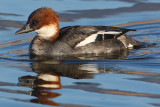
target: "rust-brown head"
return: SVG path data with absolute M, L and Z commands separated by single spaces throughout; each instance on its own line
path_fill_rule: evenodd
M 58 37 L 59 31 L 59 22 L 58 22 L 59 20 L 57 15 L 55 11 L 54 11 L 50 8 L 43 7 L 45 8 L 40 8 L 31 13 L 26 24 L 25 26 L 24 24 L 24 27 L 17 31 L 16 34 L 20 34 L 25 33 L 32 32 L 32 31 L 37 33 L 38 35 L 39 36 L 40 36 L 47 40 L 54 40 Z

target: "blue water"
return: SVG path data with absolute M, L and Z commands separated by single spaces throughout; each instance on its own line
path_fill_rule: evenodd
M 68 107 L 72 107 L 76 106 L 81 107 L 86 107 L 90 106 L 97 107 L 155 107 L 160 106 L 160 63 L 160 20 L 158 20 L 160 16 L 160 1 L 156 0 L 81 0 L 14 0 L 12 1 L 7 0 L 3 1 L 0 1 L 0 76 L 0 103 L 2 107 L 18 106 L 29 107 L 27 106 L 38 107 L 57 106 Z M 29 58 L 28 47 L 35 33 L 31 33 L 20 35 L 15 35 L 15 32 L 24 25 L 30 13 L 40 7 L 50 7 L 57 12 L 60 18 L 60 27 L 75 25 L 114 25 L 138 30 L 135 32 L 129 32 L 128 35 L 137 40 L 151 44 L 157 44 L 146 48 L 135 49 L 129 50 L 129 55 L 125 54 L 115 58 L 88 58 L 70 59 L 72 58 L 58 60 L 50 59 L 43 61 L 36 61 Z

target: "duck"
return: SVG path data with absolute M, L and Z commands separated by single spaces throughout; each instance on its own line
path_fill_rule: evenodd
M 133 29 L 128 29 L 110 26 L 94 26 L 90 25 L 82 26 L 74 25 L 76 26 L 69 26 L 59 29 L 59 17 L 55 11 L 50 8 L 46 7 L 42 7 L 34 11 L 29 15 L 28 20 L 26 23 L 20 30 L 16 31 L 16 35 L 31 32 L 36 32 L 37 34 L 33 39 L 30 44 L 29 49 L 29 53 L 30 55 L 39 56 L 61 56 L 89 54 L 111 54 L 115 52 L 119 52 L 119 51 L 132 48 L 135 46 L 142 46 L 145 44 L 132 38 L 127 35 L 126 33 L 130 31 L 136 31 Z

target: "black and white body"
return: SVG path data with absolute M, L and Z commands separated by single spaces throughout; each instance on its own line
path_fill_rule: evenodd
M 89 54 L 101 54 L 110 53 L 123 50 L 124 49 L 133 48 L 131 47 L 144 45 L 144 43 L 142 43 L 133 39 L 125 34 L 129 31 L 136 31 L 131 29 L 126 29 L 108 26 L 72 26 L 61 28 L 59 31 L 59 24 L 58 17 L 54 11 L 52 9 L 48 8 L 40 8 L 31 13 L 26 24 L 23 28 L 16 32 L 16 34 L 26 33 L 29 32 L 33 31 L 37 33 L 37 35 L 31 42 L 29 50 L 31 55 L 35 55 L 40 56 L 38 55 L 49 56 L 59 56 L 68 55 Z

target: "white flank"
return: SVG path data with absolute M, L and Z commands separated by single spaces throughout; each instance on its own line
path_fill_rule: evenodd
M 59 80 L 59 78 L 57 76 L 48 74 L 42 74 L 38 76 L 38 79 L 41 79 L 45 81 L 49 81 L 58 82 Z
M 103 34 L 101 35 L 108 34 L 113 34 L 114 35 L 122 33 L 123 32 L 111 31 L 106 32 L 104 31 L 100 31 L 95 34 L 93 34 L 88 37 L 84 40 L 77 44 L 76 47 L 84 46 L 85 45 L 90 43 L 95 42 L 96 38 L 97 38 L 98 34 Z
M 45 39 L 51 39 L 49 38 L 53 36 L 57 33 L 57 29 L 58 29 L 56 25 L 55 24 L 51 24 L 53 25 L 44 26 L 37 30 L 34 31 L 38 33 L 38 36 L 40 36 L 44 38 Z

